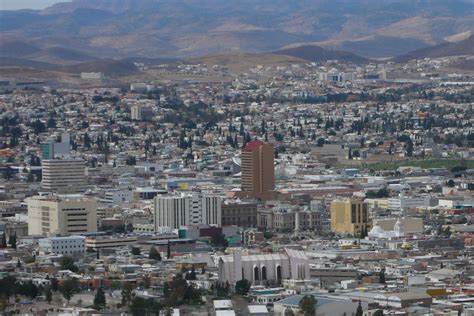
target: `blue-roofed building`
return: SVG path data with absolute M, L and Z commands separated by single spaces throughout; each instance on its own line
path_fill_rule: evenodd
M 353 301 L 349 299 L 332 296 L 320 296 L 314 295 L 317 302 L 315 306 L 316 311 L 316 315 L 326 315 L 337 316 L 352 315 L 356 312 L 359 302 Z M 299 313 L 299 303 L 304 296 L 305 295 L 294 295 L 274 303 L 274 312 L 275 316 L 284 316 L 287 309 L 291 309 L 295 315 Z M 360 302 L 364 311 L 368 309 L 368 304 L 364 302 Z

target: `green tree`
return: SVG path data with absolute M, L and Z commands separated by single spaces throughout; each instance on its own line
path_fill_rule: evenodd
M 128 306 L 131 302 L 132 301 L 133 285 L 129 282 L 127 282 L 123 284 L 121 293 L 122 299 L 121 303 L 122 303 L 123 306 Z
M 211 238 L 211 244 L 215 247 L 225 248 L 228 246 L 228 242 L 224 235 L 220 234 L 222 235 L 216 235 Z
M 70 300 L 78 290 L 78 284 L 77 279 L 69 279 L 65 280 L 60 284 L 59 289 L 60 292 L 67 301 L 67 304 L 69 304 Z
M 60 266 L 62 270 L 69 270 L 73 272 L 77 272 L 79 269 L 75 264 L 74 259 L 71 257 L 67 256 L 63 256 L 60 260 Z
M 235 292 L 240 295 L 244 295 L 248 294 L 249 290 L 250 290 L 251 284 L 248 280 L 244 279 L 237 281 L 235 287 Z
M 59 289 L 59 283 L 58 279 L 54 278 L 53 277 L 50 281 L 51 283 L 51 287 L 52 291 L 57 292 Z
M 160 261 L 161 261 L 161 255 L 158 250 L 154 247 L 151 247 L 149 253 L 149 258 L 153 260 Z
M 105 294 L 102 288 L 103 287 L 99 287 L 94 298 L 94 307 L 99 310 L 104 309 L 106 306 L 106 299 Z
M 47 286 L 49 287 L 46 287 L 45 292 L 45 297 L 46 301 L 50 304 L 52 300 L 52 292 L 51 287 Z
M 380 310 L 375 311 L 373 315 L 374 316 L 384 316 L 383 310 L 378 309 Z
M 288 308 L 285 310 L 284 316 L 295 316 L 295 314 L 291 308 L 290 307 L 286 307 Z
M 271 239 L 273 237 L 273 233 L 269 231 L 265 231 L 264 234 L 263 233 L 265 239 Z
M 165 282 L 163 285 L 163 296 L 166 298 L 168 298 L 170 293 L 170 288 L 168 282 Z
M 300 300 L 299 305 L 299 307 L 301 311 L 301 313 L 305 316 L 311 316 L 315 315 L 315 312 L 317 301 L 313 295 L 306 295 Z
M 1 237 L 0 244 L 0 248 L 6 248 L 7 246 L 7 241 L 6 234 L 7 233 L 3 232 Z
M 9 300 L 10 296 L 14 295 L 18 287 L 17 280 L 15 277 L 9 275 L 1 279 L 0 280 L 0 295 L 2 295 L 6 297 L 7 301 Z
M 325 139 L 323 138 L 318 138 L 317 142 L 317 146 L 319 147 L 323 147 L 325 143 Z
M 26 282 L 20 283 L 16 288 L 16 293 L 33 299 L 37 297 L 39 293 L 39 290 L 37 286 L 30 280 Z
M 133 253 L 131 254 L 137 256 L 141 254 L 141 252 L 140 248 L 136 247 L 132 247 L 131 253 Z
M 356 312 L 355 316 L 363 316 L 363 309 L 361 305 L 361 301 L 360 300 L 356 311 Z
M 13 233 L 9 238 L 9 242 L 8 242 L 11 248 L 16 249 L 17 247 L 17 240 L 16 233 Z
M 380 284 L 384 284 L 386 283 L 385 276 L 385 269 L 382 269 L 379 274 L 379 282 Z
M 152 299 L 146 299 L 136 296 L 138 297 L 134 297 L 130 306 L 130 311 L 133 316 L 152 315 L 160 316 L 160 310 L 161 312 L 162 307 L 161 303 Z

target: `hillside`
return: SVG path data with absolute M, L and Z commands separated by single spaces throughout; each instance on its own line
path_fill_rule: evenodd
M 276 54 L 290 56 L 302 59 L 313 62 L 319 62 L 329 60 L 336 60 L 361 64 L 370 62 L 369 60 L 363 57 L 355 55 L 353 53 L 335 50 L 330 50 L 314 45 L 306 45 L 302 46 L 294 47 L 278 50 L 274 52 Z
M 25 54 L 30 60 L 36 49 L 45 51 L 37 61 L 65 63 L 84 62 L 83 57 L 65 58 L 64 54 L 50 56 L 45 53 L 52 47 L 60 47 L 98 58 L 156 57 L 186 58 L 198 56 L 248 52 L 255 53 L 275 51 L 293 44 L 313 44 L 328 49 L 347 51 L 368 58 L 400 55 L 412 50 L 440 44 L 447 38 L 474 30 L 473 0 L 384 0 L 302 0 L 298 1 L 276 0 L 245 0 L 237 1 L 203 0 L 74 0 L 72 2 L 60 3 L 44 10 L 0 11 L 0 37 L 8 36 L 33 45 L 29 47 L 19 43 L 1 44 L 2 56 L 21 57 Z
M 474 55 L 474 35 L 473 35 L 461 41 L 452 43 L 448 42 L 430 47 L 417 50 L 413 51 L 401 56 L 399 56 L 393 59 L 396 62 L 406 62 L 413 59 L 434 58 L 452 56 L 470 55 Z
M 241 54 L 231 54 L 213 55 L 188 59 L 187 61 L 194 64 L 198 63 L 201 64 L 205 64 L 209 66 L 218 65 L 225 67 L 237 72 L 246 70 L 257 65 L 267 66 L 275 65 L 294 64 L 307 62 L 306 60 L 296 57 L 279 54 L 264 53 L 258 54 L 243 53 Z
M 72 73 L 78 74 L 82 72 L 101 72 L 108 76 L 113 77 L 124 76 L 136 74 L 139 72 L 138 68 L 131 62 L 126 61 L 122 60 L 98 60 L 96 61 L 61 67 L 59 70 L 63 72 Z

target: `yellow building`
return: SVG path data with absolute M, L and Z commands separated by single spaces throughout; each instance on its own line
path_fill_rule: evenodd
M 366 202 L 370 208 L 376 208 L 387 209 L 389 208 L 389 204 L 388 199 L 365 199 L 364 202 Z
M 357 200 L 351 200 L 334 200 L 331 204 L 331 230 L 336 233 L 345 234 L 360 235 L 361 231 L 366 228 L 368 232 L 371 228 L 371 221 L 369 218 L 367 203 Z

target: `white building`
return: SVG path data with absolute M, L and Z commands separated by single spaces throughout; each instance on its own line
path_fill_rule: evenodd
M 225 255 L 220 257 L 218 261 L 219 270 L 218 275 L 219 282 L 224 283 L 228 282 L 232 284 L 245 278 L 253 284 L 279 284 L 285 279 L 305 280 L 310 278 L 309 265 L 309 261 L 304 252 L 291 249 L 285 249 L 283 253 L 261 254 L 250 254 L 244 255 L 237 250 L 233 255 Z
M 183 194 L 175 196 L 171 195 L 159 195 L 154 198 L 154 215 L 155 231 L 159 231 L 161 227 L 168 227 L 177 229 L 183 226 L 202 224 L 212 225 L 211 224 L 220 226 L 222 213 L 221 205 L 223 200 L 223 196 L 218 196 L 194 193 L 192 194 Z
M 69 236 L 65 237 L 52 237 L 40 239 L 38 242 L 40 250 L 45 253 L 50 253 L 59 254 L 76 257 L 84 255 L 86 250 L 85 245 L 85 237 L 81 236 Z
M 105 194 L 104 198 L 100 201 L 107 204 L 116 205 L 120 203 L 129 202 L 133 201 L 133 193 L 131 190 L 123 189 L 125 190 L 116 189 L 114 190 L 108 190 Z
M 100 72 L 82 72 L 81 75 L 81 79 L 88 80 L 101 80 L 105 78 L 104 74 Z
M 49 192 L 64 194 L 77 193 L 84 192 L 86 183 L 85 172 L 85 162 L 81 159 L 51 159 L 42 161 L 42 189 Z
M 401 196 L 397 198 L 388 198 L 388 208 L 395 210 L 404 210 L 415 209 L 419 207 L 426 207 L 433 206 L 433 199 L 429 196 Z
M 95 200 L 90 198 L 86 198 L 81 195 L 62 195 L 58 196 L 35 196 L 27 199 L 28 211 L 28 235 L 70 235 L 93 232 L 97 232 L 97 204 Z

